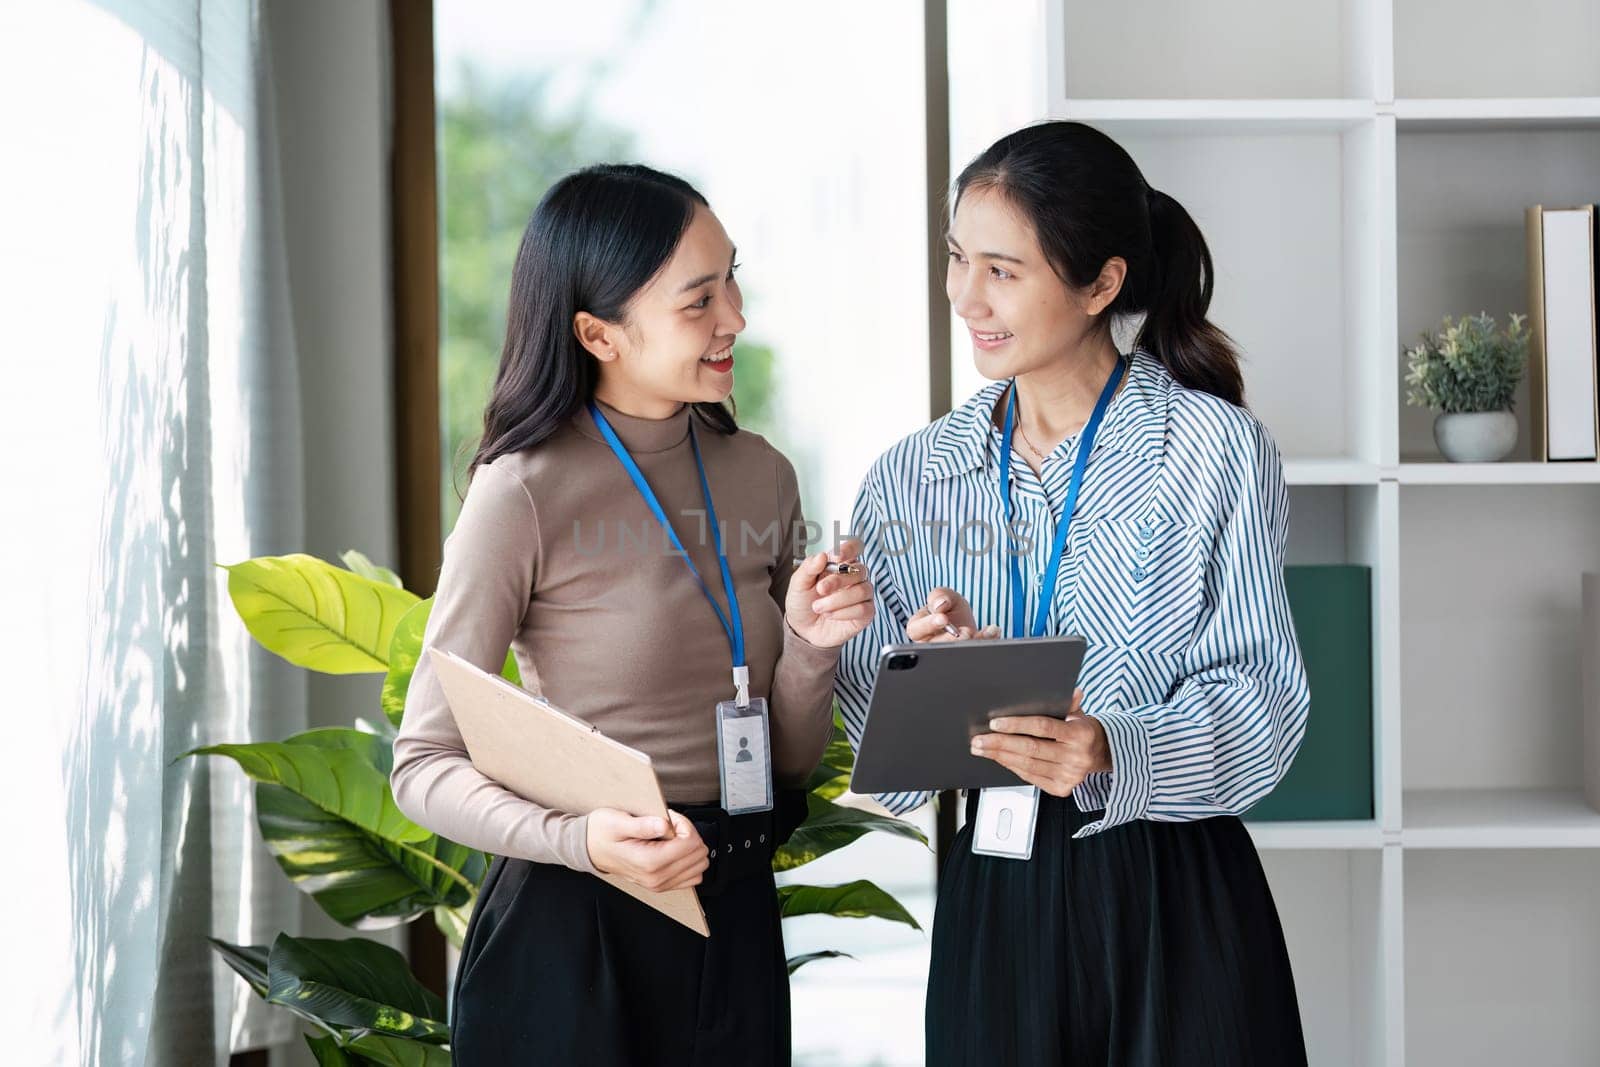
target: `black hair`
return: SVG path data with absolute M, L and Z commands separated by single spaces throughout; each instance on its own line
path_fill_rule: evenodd
M 685 180 L 639 164 L 599 164 L 560 178 L 543 196 L 524 230 L 512 273 L 504 347 L 484 417 L 484 431 L 468 470 L 469 478 L 479 465 L 543 442 L 593 398 L 599 374 L 597 361 L 583 348 L 573 330 L 574 316 L 582 310 L 606 322 L 626 322 L 630 302 L 670 259 L 699 206 L 708 206 L 706 199 Z M 691 410 L 712 430 L 730 435 L 738 430 L 733 412 L 724 403 L 694 403 Z
M 1108 330 L 1115 315 L 1145 314 L 1135 345 L 1161 360 L 1178 383 L 1244 405 L 1244 392 L 1238 352 L 1230 337 L 1206 318 L 1212 295 L 1213 269 L 1210 252 L 1196 222 L 1176 200 L 1150 187 L 1130 155 L 1108 135 L 1081 122 L 1053 121 L 1030 126 L 1001 138 L 964 168 L 955 185 L 955 204 L 970 189 L 996 188 L 1030 223 L 1053 271 L 1067 284 L 1080 289 L 1094 281 L 1109 258 L 1120 257 L 1128 264 L 1120 294 L 1101 316 L 1101 328 Z

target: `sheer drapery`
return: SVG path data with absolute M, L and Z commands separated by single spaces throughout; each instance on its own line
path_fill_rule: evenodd
M 10 715 L 0 802 L 8 832 L 5 1002 L 25 1009 L 10 1055 L 24 1063 L 218 1063 L 230 1049 L 289 1037 L 290 1020 L 259 1005 L 207 947 L 207 935 L 250 944 L 297 926 L 298 900 L 256 838 L 249 785 L 231 764 L 173 759 L 196 744 L 284 736 L 305 724 L 305 681 L 298 671 L 255 649 L 228 601 L 223 563 L 300 549 L 304 528 L 298 389 L 284 271 L 265 53 L 253 0 L 81 1 L 7 6 L 0 16 L 5 157 L 0 186 L 10 219 L 0 253 L 5 330 L 0 476 L 6 502 L 0 582 L 10 600 L 0 625 Z

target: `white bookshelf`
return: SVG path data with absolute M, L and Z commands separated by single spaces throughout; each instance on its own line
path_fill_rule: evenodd
M 1556 849 L 1565 848 L 1600 849 L 1600 814 L 1588 806 L 1579 788 L 1567 789 L 1494 789 L 1408 790 L 1405 797 L 1407 815 L 1401 839 L 1405 847 L 1413 849 Z
M 1518 451 L 1505 464 L 1446 464 L 1431 441 L 1431 414 L 1405 406 L 1401 346 L 1448 314 L 1526 311 L 1522 209 L 1530 205 L 1600 202 L 1600 0 L 1304 0 L 1151 0 L 1122 4 L 1045 0 L 1042 113 L 1096 124 L 1125 144 L 1152 182 L 1188 207 L 1209 239 L 1218 270 L 1213 316 L 1243 347 L 1248 401 L 1279 442 L 1292 495 L 1291 563 L 1358 563 L 1373 569 L 1374 818 L 1361 821 L 1250 824 L 1282 912 L 1314 1065 L 1416 1067 L 1508 1062 L 1556 1066 L 1600 1063 L 1600 818 L 1580 792 L 1579 573 L 1600 568 L 1600 464 L 1531 464 L 1525 419 Z
M 1401 464 L 1392 476 L 1404 485 L 1492 485 L 1515 486 L 1538 485 L 1583 485 L 1600 484 L 1600 463 L 1535 463 L 1507 461 L 1493 464 L 1458 464 L 1443 462 L 1416 462 Z
M 1384 843 L 1380 822 L 1374 820 L 1344 820 L 1254 822 L 1246 824 L 1259 851 L 1280 851 L 1318 849 L 1345 850 L 1380 849 Z

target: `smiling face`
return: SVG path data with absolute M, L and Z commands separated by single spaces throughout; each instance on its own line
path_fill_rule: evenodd
M 709 209 L 696 204 L 693 217 L 668 262 L 629 302 L 625 323 L 606 322 L 581 311 L 574 319 L 574 328 L 584 346 L 601 363 L 596 395 L 618 410 L 644 417 L 667 417 L 683 403 L 719 403 L 731 395 L 734 379 L 734 339 L 745 327 L 742 295 L 735 277 L 735 250 L 719 220 Z
M 945 291 L 955 312 L 966 323 L 972 339 L 975 366 L 987 379 L 996 380 L 1022 375 L 1051 365 L 1089 340 L 1102 327 L 1098 315 L 1111 301 L 1103 298 L 1099 280 L 1079 293 L 1062 280 L 1047 261 L 1030 223 L 1014 209 L 1002 191 L 992 186 L 974 186 L 961 195 L 948 233 L 949 253 Z

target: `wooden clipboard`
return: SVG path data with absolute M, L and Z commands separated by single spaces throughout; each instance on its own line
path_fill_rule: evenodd
M 577 717 L 448 651 L 427 649 L 473 764 L 483 773 L 525 799 L 559 811 L 583 815 L 603 806 L 618 809 L 633 815 L 668 818 L 668 810 L 649 756 L 607 737 Z M 710 936 L 704 913 L 693 887 L 654 893 L 622 877 L 596 872 L 596 876 L 704 936 Z

